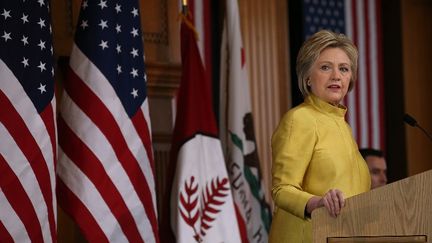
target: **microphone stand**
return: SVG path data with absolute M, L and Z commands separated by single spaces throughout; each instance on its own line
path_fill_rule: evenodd
M 420 126 L 414 118 L 408 114 L 405 114 L 404 117 L 404 122 L 405 122 L 409 125 L 413 127 L 416 127 L 420 129 L 428 138 L 432 143 L 432 137 L 424 128 Z

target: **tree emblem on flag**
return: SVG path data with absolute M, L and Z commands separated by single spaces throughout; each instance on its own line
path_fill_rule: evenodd
M 202 242 L 207 232 L 212 226 L 212 222 L 216 219 L 217 215 L 221 212 L 220 208 L 225 202 L 224 198 L 229 194 L 229 188 L 228 179 L 226 178 L 219 179 L 219 177 L 214 178 L 208 183 L 206 183 L 205 188 L 201 190 L 201 195 L 198 191 L 199 185 L 195 180 L 195 176 L 190 176 L 189 182 L 185 181 L 183 190 L 180 191 L 180 202 L 183 207 L 179 207 L 180 214 L 185 222 L 193 229 L 196 242 Z M 202 219 L 198 227 L 194 227 L 198 223 L 198 219 Z

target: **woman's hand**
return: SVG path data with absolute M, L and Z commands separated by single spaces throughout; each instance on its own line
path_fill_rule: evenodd
M 345 200 L 343 194 L 340 190 L 336 189 L 330 189 L 323 197 L 313 196 L 308 202 L 306 206 L 306 210 L 310 215 L 314 209 L 324 206 L 327 210 L 331 216 L 336 218 L 340 213 L 341 209 L 345 206 Z
M 340 213 L 341 209 L 345 206 L 345 200 L 343 194 L 340 190 L 336 189 L 330 189 L 322 198 L 323 203 L 329 213 L 332 217 L 337 217 Z

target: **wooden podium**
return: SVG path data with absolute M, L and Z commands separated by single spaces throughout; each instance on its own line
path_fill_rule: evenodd
M 312 213 L 313 239 L 313 243 L 329 243 L 336 242 L 341 243 L 362 242 L 387 243 L 396 242 L 401 243 L 432 242 L 432 170 L 413 176 L 347 199 L 346 204 L 338 218 L 331 218 L 324 207 L 316 210 Z

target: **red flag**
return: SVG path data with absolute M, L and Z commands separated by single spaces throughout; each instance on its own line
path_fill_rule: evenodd
M 0 242 L 56 242 L 56 203 L 55 190 L 56 130 L 55 115 L 56 105 L 54 91 L 52 44 L 49 4 L 47 0 L 25 2 L 9 1 L 0 1 L 1 23 L 0 28 L 0 157 Z
M 91 0 L 83 2 L 70 61 L 70 71 L 65 85 L 59 121 L 59 164 L 58 168 L 59 182 L 58 188 L 60 205 L 77 223 L 89 242 L 158 242 L 158 235 L 153 155 L 151 144 L 150 127 L 144 63 L 138 1 L 124 1 L 117 4 Z
M 184 17 L 181 28 L 182 76 L 178 97 L 176 122 L 173 134 L 172 155 L 172 161 L 178 162 L 171 195 L 171 221 L 177 242 L 239 242 L 243 239 L 240 233 L 230 185 L 220 142 L 217 135 L 217 129 L 211 103 L 210 86 L 209 82 L 206 78 L 197 45 L 195 33 L 192 24 Z

